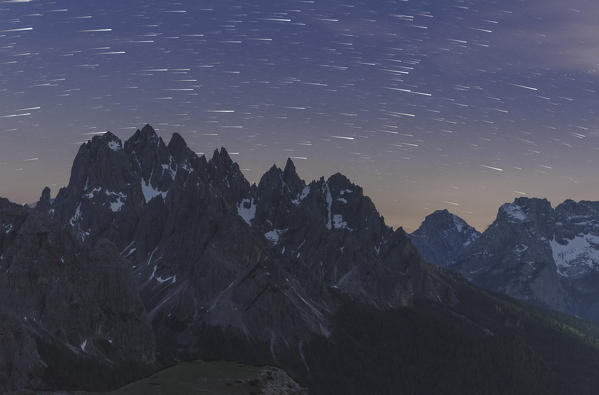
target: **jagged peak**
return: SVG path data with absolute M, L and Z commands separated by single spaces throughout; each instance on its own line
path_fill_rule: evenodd
M 416 234 L 426 231 L 423 229 L 444 229 L 455 228 L 459 232 L 472 231 L 478 233 L 476 229 L 469 224 L 462 218 L 452 213 L 446 209 L 440 209 L 426 216 L 419 229 L 413 233 Z
M 309 185 L 312 188 L 317 188 L 322 190 L 327 187 L 327 182 L 324 177 L 325 176 L 321 176 L 319 179 L 315 179 L 310 182 Z
M 571 199 L 567 199 L 556 207 L 555 211 L 557 215 L 564 215 L 568 216 L 573 215 L 591 215 L 596 214 L 599 210 L 599 202 L 582 200 L 577 202 Z
M 95 138 L 99 138 L 106 141 L 111 141 L 116 140 L 120 141 L 120 139 L 114 134 L 110 131 L 107 131 L 101 135 L 95 136 Z
M 543 207 L 547 207 L 551 208 L 551 204 L 546 198 L 526 197 L 517 197 L 519 198 L 515 198 L 513 203 L 511 204 L 516 204 L 522 207 L 537 206 Z
M 349 192 L 354 193 L 358 195 L 363 195 L 363 189 L 359 186 L 351 182 L 351 180 L 341 173 L 337 172 L 329 177 L 326 182 L 332 189 L 341 193 Z
M 108 131 L 107 132 L 94 136 L 86 142 L 80 145 L 79 149 L 74 161 L 73 165 L 81 166 L 89 162 L 90 156 L 94 158 L 104 157 L 112 151 L 121 151 L 123 147 L 122 141 L 115 135 Z
M 120 139 L 110 131 L 105 131 L 107 132 L 92 137 L 92 139 L 87 143 L 91 146 L 99 146 L 107 144 L 114 142 L 118 143 L 118 147 L 122 147 L 122 143 Z
M 501 206 L 498 211 L 497 220 L 505 219 L 509 222 L 532 222 L 537 215 L 542 215 L 547 214 L 552 215 L 554 212 L 550 202 L 546 199 L 542 198 L 536 198 L 520 197 L 515 199 L 513 203 L 506 203 Z
M 274 163 L 266 173 L 272 173 L 281 174 L 282 172 L 282 170 L 275 164 Z
M 132 137 L 125 141 L 124 147 L 127 154 L 135 153 L 140 154 L 141 152 L 154 151 L 168 151 L 162 138 L 158 136 L 155 130 L 147 123 L 141 130 L 137 130 Z
M 184 139 L 179 133 L 175 132 L 176 133 L 173 133 L 170 140 L 168 144 L 169 149 L 174 148 L 176 149 L 181 148 L 188 148 L 188 147 L 185 140 Z
M 229 196 L 229 198 L 238 199 L 242 194 L 244 197 L 248 194 L 249 184 L 237 163 L 233 161 L 224 147 L 215 150 L 212 158 L 207 163 L 207 173 L 210 178 L 210 182 L 214 183 L 214 185 L 220 185 L 221 190 L 232 191 L 235 196 Z
M 501 212 L 506 210 L 517 209 L 519 208 L 525 211 L 553 211 L 552 205 L 546 198 L 524 197 L 518 197 L 511 203 L 506 203 L 501 206 L 499 210 Z
M 430 217 L 439 216 L 444 215 L 442 216 L 454 215 L 446 209 L 439 209 L 441 210 L 437 210 L 427 216 L 427 218 Z
M 229 166 L 233 164 L 233 162 L 229 154 L 225 148 L 221 146 L 220 150 L 218 149 L 215 150 L 212 157 L 211 162 L 218 164 L 221 164 Z
M 305 182 L 298 177 L 293 162 L 289 159 L 288 159 L 285 166 L 284 171 L 275 164 L 272 165 L 268 171 L 264 173 L 259 182 L 258 187 L 259 190 L 270 190 L 274 189 L 284 191 L 295 199 L 305 186 Z
M 135 134 L 126 141 L 124 145 L 129 146 L 143 144 L 147 142 L 152 142 L 158 140 L 159 138 L 156 132 L 151 125 L 147 124 L 141 129 L 136 130 Z
M 427 215 L 421 225 L 421 227 L 427 224 L 430 224 L 438 222 L 440 220 L 444 220 L 453 218 L 453 214 L 446 209 L 439 209 Z
M 395 237 L 400 237 L 403 239 L 408 239 L 408 235 L 407 233 L 402 226 L 400 226 L 396 229 L 395 229 L 393 233 L 397 236 Z
M 153 138 L 153 137 L 157 137 L 156 131 L 154 129 L 150 124 L 147 124 L 139 131 L 142 136 L 145 136 Z
M 274 164 L 273 164 L 268 171 L 263 174 L 258 184 L 259 188 L 263 188 L 268 182 L 269 186 L 273 182 L 270 180 L 275 180 L 275 181 L 278 185 L 279 181 L 283 181 L 282 177 L 283 173 L 281 169 Z
M 296 169 L 294 163 L 291 158 L 288 158 L 285 165 L 284 169 L 284 173 L 285 177 L 296 175 L 297 175 Z
M 448 209 L 439 209 L 441 210 L 437 210 L 430 214 L 426 216 L 425 221 L 426 222 L 431 222 L 436 220 L 437 219 L 448 219 L 452 220 L 454 219 L 458 219 L 463 222 L 465 222 L 463 219 L 447 210 Z
M 51 196 L 51 192 L 50 188 L 46 186 L 43 190 L 40 198 L 35 207 L 37 211 L 43 211 L 45 212 L 50 209 L 50 208 L 52 204 Z
M 407 233 L 401 226 L 396 229 L 392 231 L 391 236 L 388 242 L 389 245 L 402 245 L 406 242 L 410 243 L 408 249 L 410 254 L 417 250 L 411 242 L 410 238 L 409 238 Z
M 329 177 L 327 181 L 329 183 L 337 184 L 342 185 L 353 186 L 353 184 L 346 176 L 339 172 L 337 172 Z
M 285 167 L 283 171 L 283 178 L 287 184 L 292 186 L 292 190 L 293 189 L 303 188 L 305 185 L 305 181 L 298 176 L 295 165 L 291 158 L 288 158 L 286 162 Z
M 190 150 L 186 143 L 184 139 L 180 134 L 175 132 L 172 135 L 170 140 L 168 144 L 168 148 L 170 152 L 178 163 L 181 163 L 193 157 L 197 156 L 194 152 Z
M 40 199 L 40 201 L 50 201 L 51 197 L 51 190 L 47 185 L 43 190 Z
M 584 200 L 576 201 L 572 199 L 566 199 L 565 201 L 559 204 L 556 208 L 556 210 L 561 207 L 561 208 L 568 207 L 584 207 L 595 206 L 599 204 L 599 202 L 595 201 Z

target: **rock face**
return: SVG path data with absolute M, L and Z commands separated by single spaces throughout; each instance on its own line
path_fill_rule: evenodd
M 569 199 L 554 209 L 546 199 L 518 198 L 512 203 L 505 204 L 500 208 L 496 219 L 487 230 L 470 242 L 461 243 L 468 238 L 455 227 L 443 225 L 452 221 L 439 221 L 439 217 L 448 219 L 451 214 L 435 213 L 427 218 L 420 229 L 410 236 L 423 255 L 430 262 L 444 266 L 449 263 L 451 269 L 461 274 L 479 286 L 522 300 L 599 322 L 599 203 L 582 201 L 577 203 Z
M 0 392 L 22 388 L 43 389 L 107 389 L 134 379 L 151 371 L 155 365 L 155 349 L 154 336 L 148 323 L 143 305 L 133 284 L 129 264 L 121 258 L 113 244 L 105 240 L 100 240 L 92 251 L 84 247 L 64 228 L 47 217 L 0 199 Z
M 430 274 L 404 232 L 387 227 L 370 200 L 361 189 L 339 174 L 307 184 L 299 178 L 290 159 L 283 170 L 273 166 L 263 177 L 257 187 L 250 185 L 224 148 L 215 152 L 211 160 L 196 156 L 176 134 L 167 146 L 148 125 L 124 143 L 110 133 L 95 137 L 81 147 L 74 162 L 69 185 L 60 191 L 48 212 L 55 218 L 68 225 L 82 242 L 92 246 L 103 237 L 116 243 L 123 257 L 129 260 L 143 300 L 159 342 L 161 357 L 165 360 L 206 356 L 213 347 L 202 341 L 216 328 L 234 333 L 261 347 L 266 362 L 275 361 L 290 353 L 301 354 L 302 344 L 312 336 L 329 336 L 328 315 L 334 310 L 333 293 L 348 295 L 357 301 L 382 308 L 410 306 L 415 296 L 442 298 L 452 304 L 451 290 L 443 288 L 436 274 Z M 37 205 L 40 210 L 48 209 L 45 198 Z
M 307 268 L 318 280 L 317 284 L 338 289 L 355 300 L 383 308 L 411 305 L 413 296 L 424 294 L 426 285 L 425 270 L 420 265 L 420 258 L 409 242 L 403 230 L 394 231 L 386 225 L 369 198 L 364 196 L 361 188 L 353 184 L 341 174 L 335 174 L 326 180 L 322 178 L 307 185 L 298 176 L 292 163 L 289 159 L 284 170 L 273 166 L 262 178 L 255 193 L 238 206 L 238 211 L 257 232 L 264 235 L 271 247 L 297 266 Z M 252 206 L 247 210 L 243 205 L 249 202 Z M 248 214 L 255 212 L 255 218 Z
M 547 200 L 520 198 L 511 204 L 504 204 L 499 210 L 496 221 L 484 232 L 480 239 L 464 252 L 464 258 L 459 261 L 455 269 L 480 286 L 520 299 L 543 304 L 565 312 L 567 306 L 566 295 L 563 289 L 551 251 L 550 241 L 554 235 L 555 213 Z
M 450 213 L 446 210 L 439 210 L 427 216 L 418 230 L 410 234 L 410 238 L 421 254 L 426 261 L 444 267 L 446 267 L 454 265 L 465 249 L 480 237 L 481 234 L 459 217 Z

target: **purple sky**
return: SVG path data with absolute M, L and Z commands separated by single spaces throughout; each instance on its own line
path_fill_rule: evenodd
M 390 224 L 412 230 L 433 210 L 447 208 L 481 230 L 493 220 L 499 205 L 521 195 L 546 197 L 556 204 L 567 198 L 599 200 L 598 164 L 599 132 L 598 126 L 599 3 L 579 0 L 492 1 L 488 0 L 400 1 L 270 0 L 252 1 L 168 1 L 0 0 L 0 195 L 18 202 L 36 201 L 44 184 L 56 189 L 65 184 L 79 143 L 106 129 L 124 138 L 149 121 L 167 141 L 173 131 L 181 133 L 197 153 L 211 153 L 215 147 L 226 146 L 253 182 L 274 163 L 282 166 L 287 157 L 294 157 L 300 175 L 309 180 L 341 171 L 366 189 Z

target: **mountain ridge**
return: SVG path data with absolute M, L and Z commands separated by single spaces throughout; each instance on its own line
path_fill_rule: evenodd
M 599 354 L 593 343 L 599 334 L 582 322 L 566 320 L 478 289 L 450 271 L 426 263 L 404 230 L 389 227 L 361 188 L 339 173 L 307 183 L 298 176 L 293 163 L 289 158 L 283 169 L 273 166 L 256 185 L 251 185 L 223 147 L 210 160 L 193 154 L 180 135 L 174 135 L 167 145 L 148 124 L 124 143 L 112 134 L 99 135 L 82 145 L 74 161 L 70 182 L 53 200 L 45 188 L 35 211 L 65 226 L 85 248 L 92 248 L 106 238 L 117 247 L 133 275 L 132 289 L 137 289 L 156 340 L 156 361 L 162 368 L 182 360 L 221 359 L 284 368 L 292 377 L 316 393 L 393 393 L 408 385 L 412 393 L 455 393 L 456 388 L 478 393 L 499 394 L 514 365 L 534 374 L 516 374 L 508 386 L 512 393 L 559 393 L 575 387 L 579 393 L 588 393 L 594 382 L 581 379 L 585 370 L 578 358 L 599 362 Z M 554 355 L 539 338 L 547 337 L 560 347 L 578 350 L 577 354 Z M 428 386 L 425 379 L 434 360 L 440 373 L 435 388 Z M 459 353 L 461 366 L 480 366 L 472 371 L 452 369 Z M 581 367 L 578 373 L 565 375 L 563 364 Z M 399 381 L 390 378 L 393 373 L 379 366 L 395 366 Z M 327 356 L 346 355 L 352 357 L 327 361 Z M 421 374 L 409 367 L 422 367 Z M 340 369 L 322 369 L 336 364 Z M 339 385 L 350 376 L 349 385 Z M 390 354 L 385 344 L 394 345 Z M 497 358 L 488 357 L 490 349 Z M 451 384 L 458 379 L 460 387 Z
M 151 320 L 164 321 L 158 333 L 171 341 L 179 336 L 184 344 L 196 329 L 197 317 L 202 316 L 201 322 L 234 328 L 262 342 L 270 343 L 270 355 L 276 359 L 277 347 L 300 347 L 300 341 L 282 341 L 291 338 L 304 338 L 310 333 L 326 336 L 329 331 L 324 318 L 333 307 L 330 288 L 336 288 L 364 303 L 389 307 L 410 305 L 413 295 L 436 291 L 427 290 L 436 280 L 427 277 L 416 254 L 406 260 L 406 266 L 393 263 L 402 252 L 383 248 L 387 240 L 401 246 L 407 238 L 402 230 L 394 232 L 386 226 L 369 199 L 363 196 L 361 189 L 339 174 L 306 184 L 297 174 L 290 158 L 283 169 L 274 166 L 263 176 L 258 185 L 250 185 L 224 148 L 217 150 L 209 161 L 192 153 L 179 135 L 174 135 L 167 146 L 150 126 L 146 125 L 124 143 L 111 134 L 97 136 L 82 146 L 75 159 L 69 186 L 60 190 L 49 212 L 54 218 L 71 226 L 82 242 L 93 245 L 98 238 L 105 237 L 113 241 L 130 261 Z M 266 337 L 259 322 L 268 311 L 254 312 L 253 306 L 275 302 L 300 313 L 302 326 L 291 325 L 293 318 L 281 309 L 273 331 Z M 346 238 L 368 237 L 378 245 L 365 255 L 374 263 L 375 272 L 347 259 L 347 250 L 358 253 Z M 343 214 L 348 199 L 356 202 L 359 215 Z M 251 304 L 242 307 L 236 299 L 249 292 L 256 294 Z M 173 332 L 173 320 L 182 327 Z M 408 281 L 392 281 L 407 275 Z M 47 206 L 40 201 L 39 210 Z M 361 228 L 369 232 L 353 232 Z
M 599 203 L 585 200 L 577 202 L 569 199 L 553 207 L 547 199 L 522 197 L 500 206 L 496 219 L 473 243 L 452 248 L 442 246 L 435 251 L 438 255 L 454 261 L 449 267 L 480 286 L 513 297 L 587 319 L 599 322 L 599 308 L 594 300 L 599 293 Z M 418 245 L 418 232 L 432 240 L 441 236 L 423 225 L 419 230 L 411 235 Z M 431 247 L 422 242 L 421 251 L 427 252 Z

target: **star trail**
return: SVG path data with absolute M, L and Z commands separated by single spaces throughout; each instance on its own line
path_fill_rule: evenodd
M 599 200 L 598 166 L 599 134 L 597 123 L 599 55 L 599 5 L 590 1 L 529 0 L 363 1 L 310 0 L 212 1 L 180 1 L 0 0 L 0 195 L 18 202 L 35 202 L 45 184 L 55 192 L 67 182 L 71 163 L 80 143 L 108 129 L 124 139 L 148 122 L 167 140 L 173 132 L 181 133 L 195 152 L 209 155 L 217 147 L 226 146 L 252 183 L 274 163 L 282 167 L 287 156 L 293 158 L 301 176 L 309 180 L 340 171 L 365 188 L 389 224 L 412 230 L 433 210 L 447 208 L 482 230 L 492 221 L 500 204 L 522 195 L 546 197 L 556 204 L 567 198 Z

